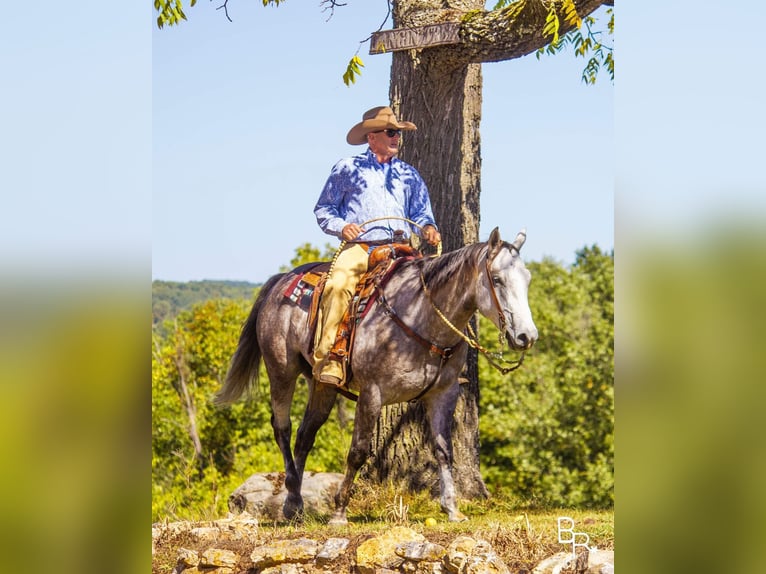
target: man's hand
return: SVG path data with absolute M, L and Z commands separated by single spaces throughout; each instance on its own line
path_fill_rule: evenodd
M 362 228 L 358 225 L 354 223 L 350 223 L 343 227 L 342 232 L 342 239 L 346 241 L 350 241 L 354 239 L 359 236 L 363 232 Z
M 434 226 L 429 224 L 423 228 L 423 238 L 431 245 L 438 245 L 441 241 L 441 237 L 439 232 Z

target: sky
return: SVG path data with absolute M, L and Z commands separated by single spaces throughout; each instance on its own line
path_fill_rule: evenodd
M 331 16 L 316 4 L 291 3 L 265 8 L 258 2 L 229 2 L 230 23 L 222 12 L 202 3 L 186 11 L 189 21 L 178 27 L 152 31 L 153 190 L 152 279 L 179 281 L 211 279 L 263 281 L 289 262 L 298 246 L 307 242 L 319 247 L 339 245 L 337 238 L 321 233 L 312 210 L 333 164 L 365 148 L 346 144 L 345 135 L 368 108 L 388 104 L 391 55 L 369 55 L 369 42 L 359 43 L 380 27 L 386 16 L 385 2 L 350 2 Z M 585 61 L 569 52 L 558 57 L 533 57 L 483 65 L 482 175 L 480 240 L 486 240 L 494 226 L 510 239 L 522 228 L 527 228 L 526 260 L 539 260 L 546 255 L 570 264 L 579 248 L 596 244 L 605 251 L 613 249 L 613 99 L 614 87 L 605 72 L 594 87 L 580 81 Z M 365 66 L 357 83 L 348 88 L 341 79 L 347 62 L 358 49 Z
M 231 0 L 232 24 L 211 3 L 199 2 L 181 27 L 156 30 L 152 6 L 105 7 L 99 0 L 82 0 L 75 3 L 43 2 L 32 23 L 25 4 L 9 3 L 0 17 L 0 187 L 4 206 L 0 237 L 0 269 L 6 277 L 47 274 L 66 276 L 134 272 L 136 277 L 180 281 L 214 279 L 262 281 L 290 260 L 298 244 L 334 242 L 317 228 L 311 209 L 334 162 L 360 150 L 345 143 L 345 135 L 364 110 L 387 101 L 390 56 L 360 53 L 366 65 L 357 84 L 348 89 L 340 80 L 347 60 L 384 18 L 376 2 L 350 2 L 330 19 L 317 6 L 288 2 L 277 8 L 263 8 L 258 1 Z M 583 60 L 568 53 L 536 60 L 534 56 L 483 66 L 481 240 L 497 225 L 507 238 L 527 227 L 526 260 L 550 256 L 567 264 L 577 249 L 594 244 L 617 253 L 656 237 L 672 246 L 678 234 L 732 217 L 734 226 L 766 212 L 762 133 L 766 133 L 757 35 L 741 23 L 764 19 L 766 5 L 748 1 L 727 7 L 727 18 L 710 18 L 719 4 L 709 1 L 623 3 L 617 11 L 616 82 L 602 76 L 595 87 L 580 82 Z

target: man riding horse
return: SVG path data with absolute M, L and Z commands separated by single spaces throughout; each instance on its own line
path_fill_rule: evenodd
M 336 508 L 330 522 L 344 525 L 354 479 L 368 456 L 374 430 L 384 405 L 420 400 L 429 427 L 439 479 L 440 504 L 450 521 L 466 520 L 458 507 L 458 494 L 452 474 L 453 449 L 451 436 L 460 384 L 458 379 L 470 346 L 488 355 L 469 329 L 469 322 L 477 311 L 491 321 L 511 348 L 524 353 L 539 338 L 526 297 L 531 277 L 519 255 L 527 234 L 520 231 L 512 242 L 504 241 L 495 227 L 487 242 L 471 244 L 437 257 L 399 257 L 395 271 L 377 285 L 379 304 L 367 305 L 364 317 L 358 320 L 353 354 L 342 364 L 332 359 L 337 328 L 368 265 L 368 253 L 373 246 L 407 240 L 408 232 L 400 221 L 409 220 L 427 242 L 438 246 L 441 240 L 433 218 L 427 189 L 417 170 L 396 158 L 402 130 L 416 130 L 411 122 L 398 122 L 389 106 L 370 109 L 346 136 L 351 145 L 369 144 L 366 152 L 336 163 L 314 209 L 321 229 L 345 240 L 325 287 L 313 352 L 309 310 L 292 298 L 296 284 L 306 273 L 305 266 L 273 276 L 262 286 L 243 329 L 223 385 L 214 399 L 217 405 L 231 404 L 253 387 L 262 361 L 268 373 L 274 437 L 284 459 L 286 496 L 282 513 L 289 520 L 303 515 L 302 481 L 306 462 L 319 429 L 329 417 L 346 374 L 360 389 L 344 478 L 335 496 Z M 307 380 L 308 404 L 291 448 L 293 399 L 299 374 Z M 406 252 L 408 246 L 392 245 L 382 251 Z M 512 366 L 495 365 L 507 373 L 521 364 L 521 358 Z
M 325 285 L 319 310 L 313 356 L 314 360 L 313 375 L 318 382 L 339 386 L 344 383 L 344 370 L 340 362 L 333 359 L 330 352 L 336 337 L 336 332 L 361 277 L 367 271 L 369 251 L 380 245 L 408 240 L 408 232 L 400 220 L 405 219 L 413 221 L 420 230 L 419 234 L 431 245 L 438 245 L 442 239 L 434 221 L 427 185 L 414 167 L 395 157 L 399 150 L 402 130 L 417 130 L 414 123 L 406 121 L 399 122 L 389 106 L 374 107 L 363 114 L 363 120 L 351 128 L 346 139 L 350 145 L 368 145 L 367 150 L 361 154 L 341 160 L 333 167 L 314 209 L 318 224 L 324 232 L 342 239 L 346 242 L 334 265 Z M 376 225 L 364 231 L 360 225 L 375 219 Z

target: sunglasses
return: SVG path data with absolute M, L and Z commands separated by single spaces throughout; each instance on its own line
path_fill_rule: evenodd
M 391 129 L 386 129 L 384 130 L 379 130 L 372 132 L 374 133 L 378 133 L 385 132 L 388 137 L 392 138 L 396 136 L 400 136 L 401 134 L 401 130 Z

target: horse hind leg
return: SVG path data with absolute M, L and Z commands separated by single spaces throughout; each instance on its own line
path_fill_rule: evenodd
M 283 512 L 288 521 L 302 513 L 303 501 L 300 493 L 301 477 L 297 470 L 293 456 L 291 445 L 292 427 L 290 413 L 296 382 L 297 375 L 290 376 L 286 375 L 276 376 L 269 372 L 271 395 L 271 422 L 275 440 L 282 454 L 285 472 L 285 487 L 288 493 L 283 508 Z
M 326 422 L 335 403 L 336 395 L 335 389 L 326 385 L 313 385 L 310 368 L 298 361 L 294 369 L 287 373 L 280 372 L 277 376 L 270 376 L 271 385 L 272 423 L 275 439 L 283 456 L 285 471 L 285 486 L 287 494 L 283 507 L 283 514 L 287 520 L 299 519 L 303 516 L 304 502 L 301 494 L 303 474 L 307 457 L 314 444 L 318 429 Z M 296 435 L 295 448 L 291 448 L 292 427 L 290 413 L 297 377 L 302 372 L 309 382 L 309 398 L 303 419 Z
M 295 475 L 299 481 L 293 485 L 296 493 L 300 495 L 303 475 L 307 458 L 314 444 L 318 430 L 327 420 L 336 401 L 337 394 L 335 388 L 322 384 L 318 385 L 308 378 L 309 397 L 304 415 L 296 436 L 294 452 Z M 289 496 L 285 503 L 285 515 L 294 508 L 288 504 L 295 505 L 297 498 Z M 302 511 L 302 498 L 299 506 Z

